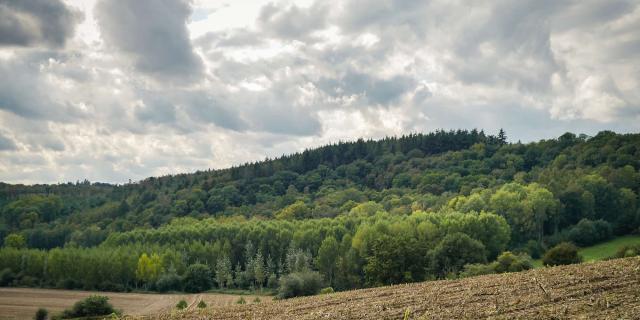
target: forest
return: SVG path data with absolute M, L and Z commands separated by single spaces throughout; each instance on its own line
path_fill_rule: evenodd
M 278 289 L 282 297 L 308 294 L 321 286 L 342 290 L 462 276 L 477 267 L 500 259 L 515 264 L 542 256 L 548 249 L 567 241 L 583 247 L 616 236 L 639 232 L 640 134 L 618 134 L 607 130 L 592 136 L 567 133 L 557 138 L 529 143 L 509 142 L 504 130 L 493 136 L 477 130 L 438 131 L 430 133 L 339 143 L 284 156 L 224 169 L 158 177 L 121 185 L 81 182 L 52 185 L 0 185 L 0 285 L 119 291 L 141 290 L 202 292 L 211 289 Z

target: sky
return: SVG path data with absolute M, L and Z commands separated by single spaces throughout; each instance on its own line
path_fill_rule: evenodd
M 418 0 L 249 1 L 245 0 L 0 0 L 0 181 L 11 183 L 53 183 L 82 180 L 119 183 L 155 176 L 224 167 L 286 154 L 333 142 L 446 129 L 483 129 L 491 135 L 503 127 L 512 142 L 555 138 L 568 131 L 593 135 L 602 130 L 639 132 L 640 121 L 640 1 L 598 0 L 563 1 L 549 0 L 490 1 Z

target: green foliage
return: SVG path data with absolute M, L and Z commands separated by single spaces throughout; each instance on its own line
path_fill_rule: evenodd
M 450 273 L 455 274 L 461 271 L 466 264 L 473 263 L 482 263 L 486 262 L 487 257 L 484 245 L 478 241 L 471 238 L 467 235 L 462 233 L 455 233 L 445 236 L 434 249 L 429 252 L 431 259 L 431 269 L 442 276 Z
M 19 234 L 13 233 L 8 235 L 4 238 L 4 246 L 8 248 L 21 249 L 26 247 L 26 242 L 23 236 Z
M 611 224 L 603 220 L 592 221 L 588 219 L 581 219 L 579 223 L 569 229 L 568 234 L 568 239 L 572 242 L 580 246 L 588 246 L 610 239 L 612 236 L 612 228 Z
M 240 304 L 241 305 L 246 304 L 246 299 L 245 301 L 244 297 L 240 297 L 236 302 L 236 304 Z
M 155 287 L 157 291 L 161 292 L 178 291 L 182 291 L 182 278 L 174 272 L 170 272 L 160 276 L 156 282 Z
M 63 311 L 62 316 L 63 319 L 67 319 L 84 317 L 88 317 L 108 315 L 115 313 L 118 313 L 108 301 L 109 297 L 103 296 L 93 295 L 85 299 L 77 302 L 76 302 L 72 308 L 67 310 Z
M 331 287 L 324 287 L 326 288 L 322 288 L 319 293 L 322 294 L 330 294 L 335 292 L 333 288 Z
M 207 307 L 207 304 L 202 300 L 200 300 L 198 304 L 197 303 L 197 307 L 200 309 L 203 309 Z
M 572 264 L 579 263 L 582 261 L 582 257 L 578 253 L 578 248 L 574 245 L 570 243 L 564 242 L 559 244 L 547 251 L 544 255 L 542 259 L 544 265 L 548 266 L 552 266 Z
M 195 293 L 201 292 L 211 289 L 213 281 L 211 271 L 208 266 L 204 264 L 197 263 L 189 266 L 187 269 L 183 279 L 184 289 L 186 292 Z
M 613 257 L 614 258 L 621 258 L 634 257 L 640 255 L 640 244 L 635 244 L 637 245 L 626 245 L 619 248 Z
M 183 309 L 187 308 L 188 305 L 187 302 L 183 299 L 181 300 L 177 303 L 175 307 L 179 310 L 183 310 Z
M 567 133 L 558 138 L 524 144 L 507 142 L 505 132 L 494 137 L 478 130 L 461 130 L 364 141 L 343 142 L 275 159 L 230 168 L 154 178 L 120 186 L 83 182 L 68 184 L 27 186 L 0 184 L 0 271 L 0 279 L 5 285 L 36 286 L 94 290 L 144 290 L 179 291 L 190 281 L 189 290 L 203 290 L 186 268 L 199 262 L 210 269 L 208 280 L 219 288 L 255 289 L 278 286 L 279 279 L 290 273 L 317 270 L 335 290 L 345 290 L 366 286 L 440 278 L 459 272 L 464 264 L 495 260 L 505 250 L 524 251 L 537 258 L 548 247 L 567 240 L 583 245 L 606 239 L 609 234 L 629 234 L 640 227 L 638 200 L 640 189 L 640 135 L 604 132 L 590 138 Z M 458 248 L 443 240 L 456 233 L 468 236 Z M 11 234 L 22 236 L 25 244 L 16 246 L 4 239 Z M 593 253 L 611 257 L 615 249 Z
M 39 308 L 36 312 L 34 318 L 34 320 L 46 320 L 49 314 L 47 309 L 43 308 Z
M 278 290 L 278 298 L 283 299 L 301 296 L 306 296 L 318 294 L 322 287 L 323 281 L 322 277 L 318 272 L 310 271 L 303 271 L 301 272 L 296 272 L 283 276 L 280 280 L 280 286 Z
M 256 297 L 253 299 L 253 303 L 260 303 L 261 301 L 262 300 L 258 297 Z

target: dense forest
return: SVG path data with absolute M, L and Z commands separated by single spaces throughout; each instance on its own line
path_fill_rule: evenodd
M 475 130 L 457 130 L 333 144 L 295 154 L 230 168 L 154 178 L 122 185 L 85 182 L 32 186 L 0 184 L 0 285 L 118 290 L 201 291 L 211 288 L 271 289 L 283 284 L 314 283 L 340 290 L 458 276 L 474 265 L 485 264 L 506 255 L 537 258 L 554 245 L 566 241 L 585 246 L 611 237 L 639 231 L 640 153 L 640 134 L 617 134 L 606 130 L 592 137 L 567 133 L 558 138 L 531 143 L 510 143 L 502 129 L 496 136 Z

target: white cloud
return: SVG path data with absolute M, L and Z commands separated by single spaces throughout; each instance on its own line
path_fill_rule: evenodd
M 64 0 L 69 13 L 79 11 L 85 19 L 61 26 L 51 39 L 33 34 L 19 45 L 0 46 L 0 78 L 9 79 L 0 88 L 0 181 L 33 183 L 83 180 L 115 182 L 213 167 L 218 168 L 279 155 L 334 141 L 445 128 L 482 128 L 492 133 L 502 126 L 513 139 L 532 140 L 557 136 L 567 131 L 592 133 L 603 129 L 638 131 L 640 120 L 640 6 L 634 1 L 474 1 L 397 1 L 341 0 L 330 4 L 320 1 L 260 1 L 146 0 L 142 2 Z M 15 30 L 0 23 L 0 35 Z

